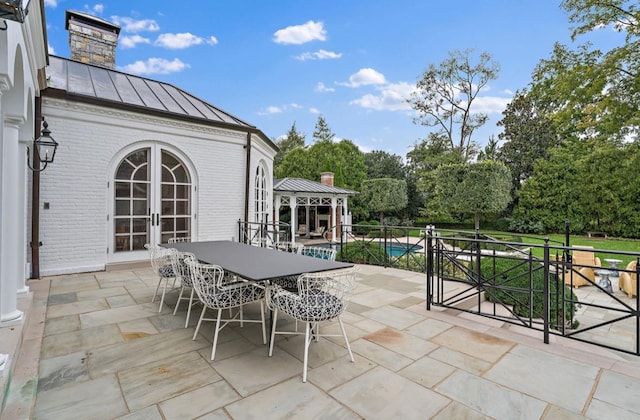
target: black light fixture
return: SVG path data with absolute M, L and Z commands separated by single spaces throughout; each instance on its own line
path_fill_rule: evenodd
M 14 21 L 21 23 L 25 23 L 24 22 L 28 13 L 28 6 L 30 0 L 2 0 L 0 3 L 0 19 L 4 19 Z M 5 30 L 6 28 L 6 22 L 5 24 Z
M 37 155 L 37 159 L 34 159 L 34 163 L 37 163 L 38 168 L 33 168 L 29 163 L 29 147 L 27 147 L 27 164 L 30 169 L 35 172 L 40 172 L 46 169 L 47 165 L 53 162 L 58 144 L 51 136 L 51 132 L 48 128 L 48 124 L 43 118 L 43 128 L 40 137 L 34 141 L 34 151 Z M 44 163 L 44 166 L 40 168 L 38 164 Z

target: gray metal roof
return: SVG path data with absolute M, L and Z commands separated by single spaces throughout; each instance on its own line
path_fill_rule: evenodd
M 48 88 L 56 89 L 71 94 L 76 97 L 130 107 L 168 113 L 178 116 L 204 120 L 223 125 L 231 125 L 241 129 L 259 132 L 267 140 L 272 143 L 267 137 L 253 126 L 234 116 L 170 84 L 83 63 L 55 56 L 49 56 L 49 65 L 46 70 L 48 80 Z
M 317 182 L 300 178 L 283 178 L 285 179 L 275 180 L 273 190 L 276 192 L 295 192 L 308 193 L 329 194 L 352 195 L 358 194 L 358 192 L 356 191 L 330 186 Z

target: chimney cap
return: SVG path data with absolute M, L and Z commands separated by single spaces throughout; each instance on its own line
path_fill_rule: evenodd
M 90 26 L 101 30 L 119 35 L 121 29 L 120 26 L 95 16 L 81 12 L 71 10 L 67 10 L 65 14 L 65 29 L 68 30 L 69 28 L 69 23 L 72 19 L 75 23 L 76 22 Z

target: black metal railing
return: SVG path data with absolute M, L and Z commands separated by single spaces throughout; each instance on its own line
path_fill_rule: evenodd
M 280 222 L 263 223 L 255 222 L 245 222 L 239 219 L 238 224 L 238 234 L 239 242 L 257 245 L 261 245 L 277 243 L 291 240 L 291 228 L 288 223 Z

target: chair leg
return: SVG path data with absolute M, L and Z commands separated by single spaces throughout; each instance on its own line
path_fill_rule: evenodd
M 307 373 L 308 359 L 308 352 L 310 344 L 310 337 L 309 339 L 310 331 L 311 327 L 309 322 L 305 322 L 305 345 L 304 349 L 303 368 L 303 382 L 307 383 L 306 382 Z
M 181 286 L 180 292 L 174 309 L 173 313 L 174 317 L 176 314 L 181 301 L 184 289 L 184 286 Z
M 268 354 L 270 358 L 272 355 L 275 338 L 275 334 L 277 321 L 278 310 L 276 307 L 273 311 L 272 318 L 272 327 L 270 339 L 269 353 Z
M 161 276 L 157 284 L 153 297 L 151 302 L 153 303 L 154 302 L 161 283 L 163 279 Z
M 205 315 L 206 309 L 207 308 L 206 305 L 203 305 L 203 308 L 195 331 L 193 336 L 192 340 L 195 340 L 197 336 L 198 332 L 202 322 Z
M 262 301 L 260 301 L 260 308 L 261 316 L 262 330 L 263 340 L 263 344 L 265 344 L 267 343 L 266 336 L 265 319 L 264 310 L 264 302 Z
M 168 278 L 165 278 L 165 282 L 161 297 L 161 299 L 158 312 L 161 312 L 167 288 L 169 280 Z
M 186 317 L 185 326 L 186 329 L 188 326 L 189 321 L 190 317 L 191 308 L 193 304 L 194 290 L 194 288 L 191 288 L 191 292 L 190 296 L 188 309 Z
M 354 359 L 352 351 L 346 333 L 343 323 L 340 316 L 338 316 L 338 320 L 342 334 L 345 340 L 346 345 L 349 353 L 351 362 L 354 362 Z
M 220 329 L 220 324 L 222 312 L 223 311 L 222 309 L 218 309 L 217 321 L 216 322 L 214 336 L 212 348 L 211 359 L 213 361 L 215 357 L 217 342 Z

